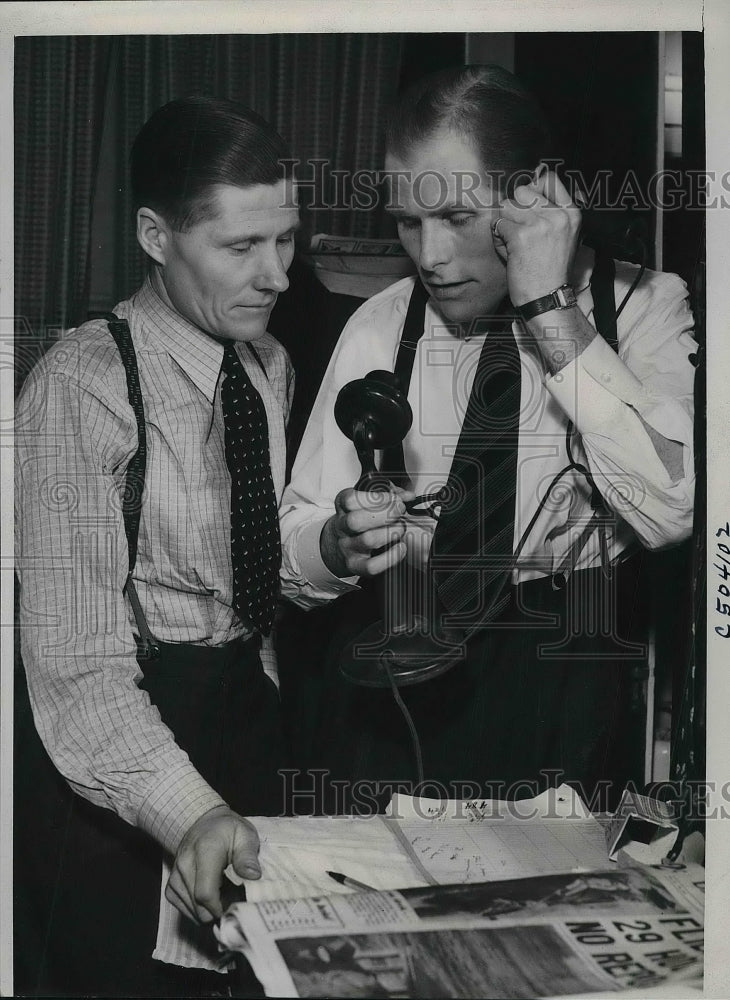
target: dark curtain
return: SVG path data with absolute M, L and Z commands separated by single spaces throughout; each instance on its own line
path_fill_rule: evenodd
M 175 98 L 198 92 L 238 100 L 254 109 L 273 124 L 289 144 L 293 155 L 302 162 L 298 172 L 305 181 L 315 175 L 306 162 L 309 158 L 326 159 L 330 169 L 354 171 L 380 165 L 384 155 L 383 113 L 397 89 L 401 58 L 401 35 L 297 34 L 279 35 L 124 37 L 115 41 L 113 72 L 114 103 L 111 109 L 115 148 L 119 150 L 114 178 L 101 178 L 100 182 L 113 183 L 116 194 L 114 296 L 118 301 L 141 282 L 144 260 L 134 237 L 131 196 L 126 169 L 126 154 L 138 129 L 154 109 Z M 319 208 L 305 212 L 306 231 L 361 236 L 379 235 L 380 213 Z
M 515 35 L 515 73 L 535 94 L 551 125 L 555 156 L 564 159 L 566 167 L 581 174 L 587 194 L 595 183 L 596 210 L 584 214 L 584 238 L 593 245 L 612 242 L 630 219 L 645 235 L 648 267 L 654 266 L 654 250 L 650 234 L 654 231 L 655 212 L 646 199 L 631 193 L 649 191 L 649 180 L 655 171 L 657 147 L 657 105 L 658 35 L 654 32 L 563 32 L 555 33 L 527 33 Z M 635 259 L 636 248 L 628 243 L 614 254 L 622 259 Z
M 19 383 L 40 349 L 62 328 L 82 323 L 88 313 L 92 220 L 95 202 L 99 232 L 104 234 L 103 252 L 92 261 L 101 270 L 107 306 L 127 296 L 140 283 L 144 261 L 136 243 L 127 171 L 128 152 L 134 135 L 152 111 L 169 100 L 197 92 L 230 98 L 250 105 L 275 125 L 300 160 L 325 159 L 332 170 L 370 169 L 383 163 L 383 108 L 396 92 L 401 68 L 402 35 L 309 34 L 302 35 L 151 36 L 19 38 L 16 44 L 15 107 L 16 183 L 15 274 Z M 307 213 L 307 231 L 363 236 L 377 235 L 381 220 L 378 212 L 319 209 Z
M 20 347 L 31 338 L 45 338 L 47 329 L 74 325 L 85 316 L 89 288 L 91 216 L 109 59 L 110 42 L 106 39 L 91 37 L 19 37 L 15 43 L 15 295 L 16 333 Z

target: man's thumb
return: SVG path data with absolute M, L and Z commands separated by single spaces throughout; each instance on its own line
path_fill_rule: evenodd
M 236 835 L 230 861 L 233 868 L 240 877 L 251 879 L 257 879 L 261 877 L 261 870 L 258 858 L 259 848 L 259 838 L 253 826 L 240 824 L 236 831 Z

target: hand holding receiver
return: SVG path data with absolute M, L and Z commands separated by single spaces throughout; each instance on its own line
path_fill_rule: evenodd
M 366 491 L 349 488 L 341 491 L 335 499 L 335 513 L 324 525 L 320 539 L 320 552 L 327 568 L 337 576 L 374 576 L 382 573 L 402 560 L 406 555 L 404 515 L 406 511 L 405 501 L 413 495 L 392 486 L 390 491 Z

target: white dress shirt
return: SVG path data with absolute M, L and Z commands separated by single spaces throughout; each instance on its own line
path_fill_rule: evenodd
M 517 320 L 513 325 L 521 360 L 521 408 L 513 552 L 554 476 L 567 465 L 566 428 L 570 418 L 578 432 L 573 438 L 573 456 L 588 465 L 606 501 L 618 516 L 607 540 L 612 560 L 638 542 L 651 549 L 680 542 L 691 532 L 693 497 L 693 367 L 688 357 L 698 348 L 691 335 L 693 324 L 684 283 L 675 275 L 646 271 L 618 319 L 618 354 L 599 336 L 572 362 L 551 378 L 534 339 Z M 336 426 L 333 410 L 340 387 L 376 369 L 393 370 L 414 280 L 407 277 L 367 301 L 349 321 L 335 349 L 314 406 L 281 507 L 284 595 L 304 608 L 319 604 L 355 587 L 355 578 L 338 579 L 325 567 L 318 549 L 323 524 L 333 512 L 336 493 L 356 483 L 361 471 L 353 443 Z M 426 309 L 425 332 L 418 345 L 408 395 L 414 422 L 404 442 L 405 464 L 417 494 L 433 492 L 445 484 L 463 420 L 484 337 L 465 338 L 444 322 L 430 303 Z M 513 583 L 548 576 L 559 568 L 575 538 L 591 518 L 590 489 L 584 477 L 571 470 L 552 493 L 525 544 L 513 573 Z M 660 434 L 683 445 L 684 474 L 673 482 L 639 417 Z M 407 540 L 410 560 L 424 565 L 435 525 L 431 519 L 409 519 Z M 583 248 L 578 258 L 576 289 L 579 307 L 593 323 L 593 301 L 589 285 L 594 255 Z M 615 284 L 616 303 L 620 304 L 636 274 L 636 265 L 617 261 Z M 595 531 L 577 558 L 576 570 L 600 565 L 599 539 Z

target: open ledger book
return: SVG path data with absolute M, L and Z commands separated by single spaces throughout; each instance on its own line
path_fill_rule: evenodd
M 556 789 L 535 799 L 509 803 L 486 800 L 442 803 L 394 796 L 388 818 L 256 819 L 262 842 L 263 879 L 247 884 L 248 902 L 232 904 L 216 932 L 223 949 L 244 953 L 268 996 L 307 997 L 526 997 L 572 995 L 664 984 L 682 978 L 685 997 L 694 991 L 690 980 L 701 976 L 704 870 L 700 867 L 623 866 L 609 861 L 603 829 L 568 788 Z M 381 891 L 355 892 L 330 880 L 326 870 L 338 870 Z

